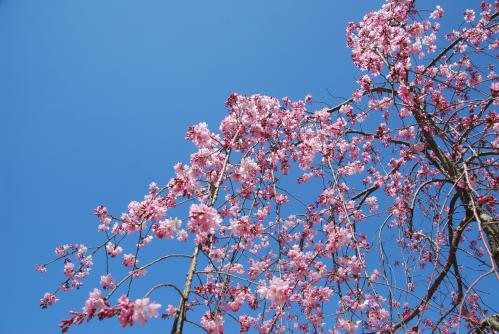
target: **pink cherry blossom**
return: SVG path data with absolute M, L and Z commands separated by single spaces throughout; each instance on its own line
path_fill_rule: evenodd
M 465 10 L 464 19 L 467 22 L 471 22 L 475 20 L 475 14 L 474 10 L 470 9 L 466 9 L 468 10 Z
M 125 254 L 123 257 L 123 262 L 122 260 L 123 265 L 127 267 L 131 267 L 135 266 L 138 261 L 136 259 L 135 255 L 131 254 Z
M 166 311 L 166 315 L 169 317 L 173 317 L 175 316 L 177 311 L 176 307 L 172 306 L 174 305 L 169 304 L 167 307 Z
M 36 266 L 35 270 L 40 273 L 43 273 L 47 271 L 47 267 L 44 265 L 36 265 Z
M 437 5 L 435 10 L 431 13 L 430 18 L 435 19 L 442 18 L 444 14 L 444 11 L 442 7 L 438 5 Z
M 135 300 L 134 307 L 133 321 L 138 322 L 143 325 L 151 318 L 158 317 L 158 310 L 162 305 L 152 302 L 151 303 L 149 298 L 145 298 L 143 299 L 139 299 Z
M 220 217 L 215 209 L 204 204 L 192 204 L 189 211 L 189 220 L 188 227 L 190 231 L 197 233 L 213 233 L 217 227 L 218 228 L 221 221 Z
M 273 277 L 269 282 L 269 286 L 259 286 L 258 292 L 261 296 L 271 301 L 276 304 L 282 304 L 288 301 L 290 297 L 291 292 L 291 288 L 289 282 L 282 279 L 278 277 Z
M 123 328 L 127 326 L 128 325 L 133 326 L 135 322 L 134 317 L 134 302 L 129 300 L 125 295 L 123 295 L 118 299 L 118 303 L 120 311 L 118 318 L 118 319 L 120 323 Z
M 101 308 L 107 307 L 108 305 L 105 299 L 101 294 L 100 290 L 99 290 L 95 288 L 89 295 L 89 298 L 86 300 L 85 305 L 83 308 L 83 312 L 89 319 L 92 318 L 96 311 Z
M 124 249 L 120 246 L 115 245 L 111 242 L 108 242 L 106 245 L 106 249 L 108 254 L 112 257 L 115 257 L 119 255 L 123 250 Z
M 212 135 L 209 130 L 206 123 L 203 122 L 189 128 L 189 129 L 185 139 L 193 141 L 198 147 L 211 147 L 214 141 L 213 140 Z
M 224 332 L 224 320 L 221 314 L 215 314 L 208 312 L 206 312 L 203 316 L 201 320 L 201 326 L 210 334 L 223 334 Z
M 110 290 L 114 288 L 115 287 L 115 283 L 113 277 L 110 275 L 112 274 L 109 274 L 101 276 L 100 281 L 101 287 L 105 290 Z
M 46 292 L 41 300 L 40 298 L 40 307 L 44 309 L 47 308 L 52 305 L 60 299 L 57 299 L 55 295 L 55 294 L 47 292 L 47 294 Z
M 154 233 L 157 237 L 161 239 L 163 238 L 172 239 L 174 236 L 174 232 L 180 227 L 181 223 L 180 219 L 175 218 L 173 219 L 168 219 L 161 221 L 157 224 L 153 225 L 152 229 L 153 229 Z

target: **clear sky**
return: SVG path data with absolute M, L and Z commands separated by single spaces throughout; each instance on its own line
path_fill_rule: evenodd
M 45 291 L 53 290 L 62 275 L 60 268 L 43 275 L 34 272 L 35 264 L 52 258 L 54 246 L 64 243 L 82 242 L 91 244 L 97 240 L 97 222 L 91 211 L 103 201 L 115 213 L 122 212 L 130 200 L 142 198 L 151 180 L 163 184 L 171 177 L 173 163 L 187 159 L 193 147 L 183 140 L 187 126 L 205 120 L 214 130 L 224 115 L 224 101 L 232 91 L 248 94 L 257 93 L 299 99 L 310 93 L 316 101 L 337 102 L 332 96 L 348 96 L 358 75 L 350 60 L 350 54 L 345 45 L 345 26 L 348 21 L 358 20 L 370 9 L 376 8 L 382 1 L 351 0 L 347 1 L 264 1 L 68 0 L 0 0 L 0 129 L 2 157 L 0 161 L 0 214 L 2 229 L 0 284 L 2 291 L 0 330 L 1 334 L 58 333 L 57 324 L 72 309 L 80 310 L 90 287 L 71 293 L 49 310 L 39 310 L 38 301 Z M 79 328 L 72 328 L 71 333 L 119 333 L 117 320 L 94 322 Z M 144 328 L 128 329 L 126 333 L 168 333 L 165 321 L 154 320 Z M 466 1 L 440 1 L 450 13 L 458 2 L 460 13 Z M 183 271 L 164 271 L 168 275 L 184 275 Z

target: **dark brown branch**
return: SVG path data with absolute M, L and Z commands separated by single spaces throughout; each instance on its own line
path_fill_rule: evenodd
M 381 87 L 376 87 L 374 88 L 364 92 L 363 96 L 368 95 L 368 94 L 377 92 L 378 93 L 386 93 L 397 94 L 397 91 L 396 91 L 392 89 Z M 342 106 L 347 105 L 353 102 L 355 100 L 352 98 L 346 100 L 332 108 L 328 109 L 327 112 L 332 113 L 339 110 Z
M 408 315 L 403 319 L 399 322 L 393 326 L 389 332 L 393 332 L 405 325 L 409 322 L 420 313 L 422 309 L 426 306 L 434 294 L 438 289 L 440 285 L 444 279 L 447 275 L 453 264 L 456 254 L 461 237 L 464 230 L 468 223 L 472 220 L 473 216 L 467 216 L 461 223 L 457 229 L 453 234 L 448 257 L 446 262 L 443 268 L 438 275 L 428 290 L 425 296 L 418 306 Z
M 347 134 L 358 134 L 366 136 L 379 137 L 375 134 L 373 134 L 362 131 L 356 130 L 348 130 L 344 132 Z M 409 147 L 413 144 L 412 143 L 405 141 L 394 139 L 390 138 L 389 141 L 396 144 L 404 145 Z

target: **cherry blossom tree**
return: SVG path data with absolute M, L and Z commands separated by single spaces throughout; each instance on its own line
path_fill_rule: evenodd
M 95 208 L 101 240 L 94 248 L 72 243 L 55 248 L 56 259 L 36 267 L 42 273 L 53 263 L 63 262 L 63 281 L 55 291 L 45 293 L 39 304 L 43 309 L 53 305 L 65 292 L 82 287 L 93 266 L 93 257 L 100 252 L 106 255 L 106 271 L 99 274 L 101 287 L 92 289 L 81 311 L 70 311 L 70 317 L 59 324 L 62 332 L 91 319 L 117 318 L 122 327 L 144 324 L 154 317 L 166 318 L 172 333 L 201 332 L 217 334 L 230 331 L 270 333 L 420 333 L 499 332 L 499 317 L 493 306 L 499 271 L 499 228 L 495 211 L 499 177 L 496 172 L 499 143 L 499 117 L 494 108 L 499 104 L 499 82 L 493 66 L 496 59 L 499 3 L 484 2 L 463 12 L 462 24 L 447 32 L 440 31 L 440 21 L 446 19 L 445 8 L 421 9 L 411 0 L 387 0 L 380 9 L 367 14 L 359 23 L 348 23 L 346 34 L 353 61 L 360 71 L 357 88 L 350 98 L 334 106 L 320 107 L 307 95 L 302 102 L 259 95 L 232 94 L 225 103 L 227 114 L 215 132 L 202 122 L 189 128 L 185 138 L 197 147 L 187 163 L 176 163 L 172 179 L 162 187 L 152 182 L 142 201 L 131 201 L 123 215 L 113 215 L 104 205 Z M 149 273 L 172 260 L 186 261 L 185 281 L 148 281 Z M 162 289 L 172 290 L 177 299 L 156 300 L 155 294 Z M 133 288 L 138 280 L 150 284 L 148 292 L 138 295 Z M 191 245 L 192 252 L 186 254 L 173 252 L 178 243 Z M 149 253 L 153 243 L 161 243 L 165 254 Z M 128 272 L 121 276 L 114 274 L 117 268 Z

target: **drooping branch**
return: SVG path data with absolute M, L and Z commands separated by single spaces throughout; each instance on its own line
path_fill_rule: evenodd
M 189 299 L 193 278 L 196 272 L 199 253 L 202 247 L 202 243 L 199 242 L 194 249 L 190 266 L 187 273 L 184 287 L 181 298 L 172 327 L 171 334 L 182 334 L 184 323 L 186 319 L 187 305 Z M 226 155 L 217 179 L 215 183 L 210 188 L 210 201 L 209 206 L 212 207 L 216 203 L 218 196 L 220 187 L 224 177 L 229 162 L 230 154 L 230 150 Z M 239 132 L 238 130 L 232 140 L 232 145 L 238 138 Z
M 191 263 L 186 276 L 185 285 L 181 296 L 181 300 L 178 307 L 176 316 L 173 323 L 171 334 L 179 334 L 183 333 L 183 326 L 185 321 L 187 309 L 187 304 L 189 297 L 192 283 L 197 264 L 199 251 L 201 247 L 201 244 L 197 244 L 195 248 L 193 253 Z
M 473 216 L 469 216 L 464 219 L 453 233 L 452 242 L 447 259 L 444 266 L 429 288 L 420 304 L 416 307 L 413 310 L 410 314 L 406 316 L 399 322 L 392 327 L 390 332 L 394 332 L 398 329 L 404 326 L 408 323 L 422 311 L 431 299 L 434 294 L 438 289 L 440 285 L 449 272 L 455 260 L 456 254 L 462 234 L 468 224 L 471 220 Z

